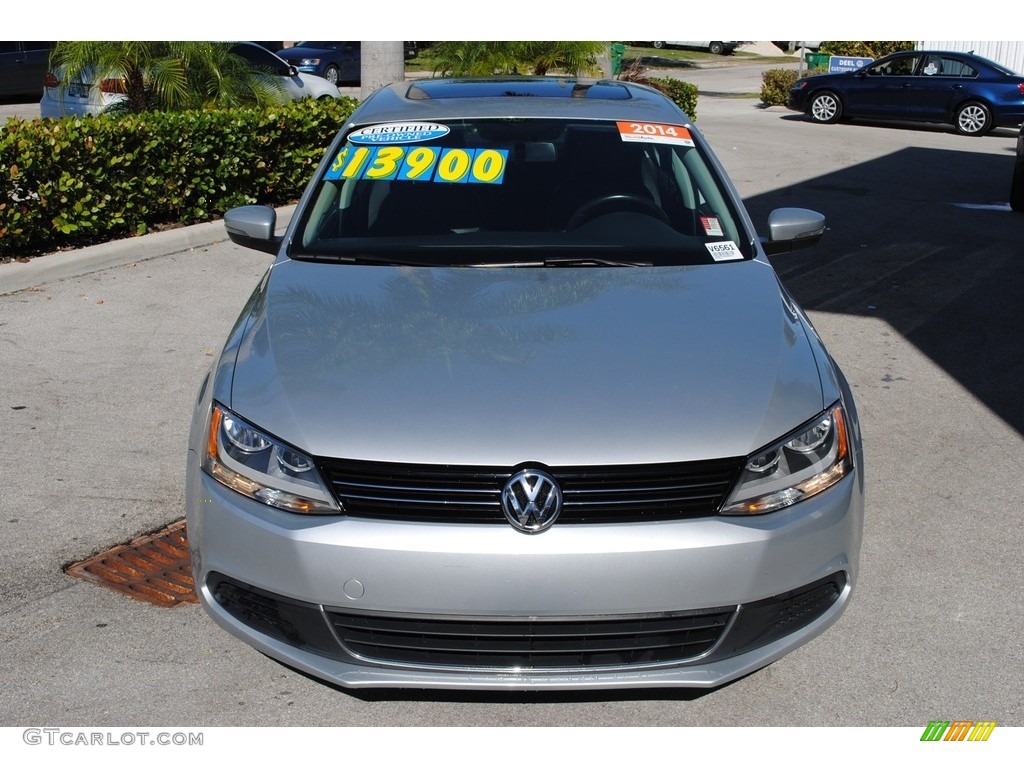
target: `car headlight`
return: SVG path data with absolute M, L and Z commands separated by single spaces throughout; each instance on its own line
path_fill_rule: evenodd
M 237 492 L 268 505 L 292 512 L 307 514 L 338 514 L 341 510 L 324 484 L 312 459 L 301 452 L 269 436 L 222 406 L 214 404 L 212 409 L 203 469 L 217 481 Z
M 318 66 L 320 62 L 320 58 L 313 58 L 308 57 L 300 59 L 299 66 Z
M 759 451 L 748 458 L 738 482 L 721 510 L 725 515 L 754 515 L 768 513 L 791 505 L 822 492 L 852 472 L 854 466 L 846 415 L 843 406 L 837 403 L 776 443 Z

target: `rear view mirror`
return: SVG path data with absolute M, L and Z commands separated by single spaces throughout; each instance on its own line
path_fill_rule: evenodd
M 760 240 L 767 255 L 784 253 L 814 245 L 819 241 L 825 230 L 825 218 L 823 214 L 811 210 L 799 208 L 780 208 L 772 211 L 768 218 L 769 236 Z
M 224 217 L 225 228 L 231 241 L 241 246 L 272 254 L 276 254 L 280 248 L 283 238 L 274 236 L 276 225 L 276 211 L 268 206 L 248 205 L 229 210 Z

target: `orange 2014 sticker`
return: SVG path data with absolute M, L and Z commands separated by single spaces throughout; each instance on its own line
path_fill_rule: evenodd
M 686 127 L 678 125 L 642 122 L 616 121 L 622 141 L 671 144 L 686 146 L 695 146 L 691 135 Z

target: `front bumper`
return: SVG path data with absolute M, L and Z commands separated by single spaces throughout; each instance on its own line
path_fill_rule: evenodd
M 445 525 L 290 515 L 239 496 L 206 476 L 189 452 L 188 527 L 197 590 L 204 607 L 221 626 L 273 658 L 341 686 L 499 689 L 657 687 L 714 687 L 770 663 L 825 630 L 845 609 L 856 577 L 863 508 L 858 479 L 854 474 L 826 493 L 762 518 L 709 518 L 658 523 L 557 526 L 537 536 L 526 536 L 505 525 Z

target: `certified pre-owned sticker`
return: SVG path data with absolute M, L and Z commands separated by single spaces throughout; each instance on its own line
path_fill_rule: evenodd
M 739 260 L 744 257 L 736 245 L 733 241 L 718 241 L 705 244 L 713 259 L 717 262 L 722 261 Z
M 347 137 L 349 142 L 359 145 L 398 144 L 418 143 L 439 138 L 448 134 L 450 130 L 446 125 L 428 122 L 391 122 L 365 127 L 352 132 Z

